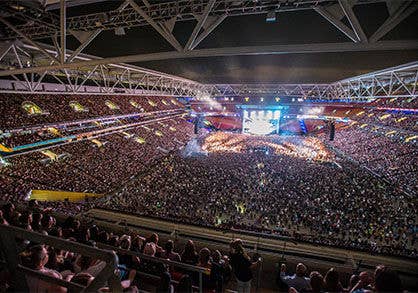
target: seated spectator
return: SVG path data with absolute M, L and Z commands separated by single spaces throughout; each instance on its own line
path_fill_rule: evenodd
M 229 270 L 228 266 L 222 258 L 222 256 L 219 250 L 215 250 L 212 254 L 211 269 L 211 276 L 210 274 L 211 283 L 216 293 L 217 292 L 223 292 L 224 290 L 223 285 L 224 287 L 224 281 Z
M 163 251 L 163 249 L 159 246 L 158 245 L 159 236 L 155 233 L 153 233 L 150 237 L 146 239 L 146 242 L 144 248 L 144 253 L 148 255 L 155 256 L 161 255 L 161 254 Z
M 209 269 L 211 268 L 211 264 L 210 251 L 208 248 L 202 248 L 199 253 L 199 260 L 197 266 L 204 268 Z
M 32 246 L 30 253 L 30 257 L 32 269 L 55 278 L 62 279 L 61 274 L 54 270 L 46 268 L 45 265 L 47 264 L 49 259 L 47 249 L 42 245 Z M 66 292 L 66 288 L 44 281 L 38 278 L 33 276 L 27 275 L 26 278 L 30 292 L 39 293 L 53 293 Z
M 132 277 L 128 277 L 136 274 L 136 271 L 132 269 L 140 264 L 140 260 L 137 256 L 122 252 L 118 252 L 117 255 L 118 255 L 119 263 L 118 267 L 120 271 L 121 279 L 122 280 L 130 279 Z M 124 235 L 120 238 L 119 247 L 122 249 L 129 251 L 131 247 L 131 240 L 130 236 L 126 235 Z
M 181 261 L 181 257 L 180 257 L 179 253 L 173 251 L 174 247 L 174 243 L 172 240 L 168 240 L 165 245 L 164 247 L 165 251 L 161 254 L 161 258 L 170 259 L 168 260 L 179 262 Z
M 199 258 L 198 254 L 197 254 L 195 246 L 193 241 L 192 240 L 188 240 L 182 253 L 181 258 L 182 262 L 192 265 L 197 265 Z
M 142 253 L 142 248 L 144 244 L 145 240 L 146 239 L 138 235 L 136 235 L 133 239 L 132 241 L 131 248 L 132 251 L 140 253 L 141 251 Z
M 289 287 L 293 287 L 294 288 L 298 291 L 306 291 L 311 290 L 310 279 L 307 277 L 305 277 L 307 268 L 306 267 L 303 263 L 298 263 L 296 267 L 296 271 L 294 275 L 290 276 L 286 276 L 286 265 L 282 263 L 281 270 L 281 278 Z

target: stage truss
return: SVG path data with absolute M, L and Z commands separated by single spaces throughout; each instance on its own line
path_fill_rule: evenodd
M 195 97 L 219 97 L 257 95 L 295 96 L 311 99 L 364 99 L 380 97 L 394 98 L 416 97 L 417 71 L 417 62 L 407 64 L 327 84 L 204 84 L 191 80 L 127 64 L 144 61 L 219 56 L 303 53 L 418 49 L 418 40 L 381 41 L 385 35 L 418 9 L 418 1 L 341 0 L 249 1 L 222 0 L 186 0 L 158 3 L 142 0 L 124 0 L 116 9 L 87 15 L 67 17 L 66 6 L 83 5 L 83 0 L 55 0 L 51 5 L 42 6 L 43 0 L 4 0 L 0 9 L 0 22 L 3 26 L 0 32 L 0 77 L 10 77 L 12 88 L 3 88 L 8 82 L 1 80 L 2 90 L 33 93 L 42 92 L 130 94 L 154 94 Z M 229 17 L 236 17 L 254 14 L 281 13 L 296 10 L 311 10 L 316 12 L 346 37 L 348 42 L 336 43 L 292 44 L 199 49 L 199 44 Z M 156 31 L 173 47 L 175 51 L 102 58 L 81 53 L 102 31 L 131 28 L 140 26 L 149 26 Z M 385 1 L 389 15 L 384 23 L 368 38 L 353 11 L 354 5 L 367 5 Z M 198 21 L 185 44 L 180 44 L 173 34 L 173 28 L 177 21 Z M 67 50 L 66 39 L 70 34 L 79 40 L 80 46 L 74 50 Z M 50 37 L 54 46 L 46 45 L 37 41 Z M 58 84 L 57 90 L 45 84 Z M 52 12 L 58 10 L 59 14 Z

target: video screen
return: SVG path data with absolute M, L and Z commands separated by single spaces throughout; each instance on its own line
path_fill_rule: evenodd
M 270 134 L 279 133 L 279 124 L 281 112 L 280 110 L 243 110 L 243 133 L 259 135 L 266 135 Z

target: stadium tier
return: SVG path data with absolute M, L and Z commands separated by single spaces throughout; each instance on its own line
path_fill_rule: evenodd
M 184 293 L 347 293 L 418 292 L 418 68 L 417 1 L 401 0 L 264 0 L 260 1 L 208 0 L 1 0 L 0 5 L 0 292 L 61 293 L 69 292 Z
M 25 107 L 29 102 L 45 109 L 41 96 L 20 95 L 21 104 L 11 111 L 18 117 L 13 128 L 3 130 L 1 141 L 3 147 L 0 173 L 2 186 L 3 213 L 3 223 L 39 232 L 97 246 L 108 245 L 130 250 L 135 242 L 134 252 L 193 265 L 192 270 L 214 266 L 218 251 L 211 256 L 204 246 L 194 260 L 183 260 L 181 256 L 133 232 L 118 236 L 108 236 L 114 231 L 96 217 L 96 227 L 86 223 L 72 230 L 64 224 L 74 217 L 88 221 L 88 211 L 99 210 L 133 215 L 185 225 L 195 225 L 217 231 L 245 231 L 278 239 L 325 247 L 367 252 L 377 255 L 398 256 L 417 259 L 415 226 L 416 216 L 416 165 L 409 161 L 417 155 L 415 139 L 405 141 L 394 134 L 384 135 L 388 128 L 413 133 L 414 125 L 410 129 L 403 124 L 383 124 L 392 115 L 361 104 L 311 105 L 303 103 L 282 105 L 279 126 L 282 132 L 265 136 L 242 134 L 240 119 L 245 119 L 236 102 L 226 113 L 221 109 L 205 116 L 200 127 L 196 117 L 205 114 L 202 101 L 198 111 L 188 112 L 188 106 L 171 97 L 103 97 L 107 101 L 123 106 L 125 110 L 116 112 L 103 104 L 99 96 L 90 97 L 89 109 L 102 109 L 101 112 L 79 115 L 69 103 L 75 101 L 81 105 L 85 96 L 57 96 L 59 102 L 55 104 L 53 95 L 46 95 L 48 112 L 31 114 Z M 126 271 L 123 284 L 137 285 L 143 274 L 153 274 L 161 278 L 170 278 L 173 289 L 178 287 L 179 276 L 190 276 L 190 285 L 195 288 L 229 288 L 233 263 L 221 256 L 222 278 L 210 275 L 199 282 L 198 272 L 160 271 L 158 262 L 151 265 L 139 255 L 127 257 L 117 251 Z M 55 275 L 67 280 L 84 276 L 77 267 L 79 259 L 58 255 L 71 265 L 69 272 Z M 336 122 L 336 139 L 329 142 L 329 125 L 322 117 L 333 117 Z M 33 266 L 30 256 L 35 248 L 29 246 L 24 254 L 28 255 L 28 267 Z M 49 269 L 64 270 L 61 264 L 44 264 Z M 285 287 L 292 283 L 283 277 L 278 285 Z M 149 279 L 144 287 L 157 288 L 157 284 Z M 147 107 L 138 112 L 134 99 Z M 45 251 L 40 246 L 36 253 L 57 254 L 51 250 Z M 348 273 L 345 269 L 340 271 L 342 280 L 347 281 Z M 3 100 L 11 100 L 17 95 L 3 94 Z M 9 211 L 12 202 L 20 204 L 17 210 Z M 51 222 L 52 214 L 64 220 Z M 92 271 L 94 266 L 88 263 L 86 269 Z M 406 114 L 408 119 L 415 119 L 414 114 Z M 307 270 L 302 264 L 296 270 Z M 70 229 L 70 234 L 64 235 L 65 229 Z M 198 243 L 211 248 L 210 243 Z M 140 232 L 151 233 L 153 229 Z

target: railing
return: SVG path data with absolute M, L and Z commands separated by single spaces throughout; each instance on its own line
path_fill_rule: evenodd
M 160 258 L 155 257 L 141 253 L 135 252 L 129 250 L 123 249 L 100 243 L 97 243 L 98 247 L 109 250 L 113 250 L 117 252 L 132 256 L 136 256 L 143 260 L 148 260 L 157 263 L 161 263 L 173 267 L 179 268 L 185 270 L 189 272 L 194 272 L 198 273 L 199 278 L 199 282 L 198 287 L 199 293 L 203 293 L 203 274 L 210 274 L 210 269 L 203 268 L 198 266 L 191 265 L 166 259 Z
M 210 274 L 210 269 L 200 267 L 159 258 L 127 250 L 104 244 L 98 243 L 99 248 L 97 248 L 51 236 L 47 236 L 39 233 L 12 226 L 0 225 L 0 249 L 5 259 L 6 265 L 12 276 L 12 285 L 18 291 L 27 291 L 27 286 L 23 281 L 27 275 L 46 281 L 46 282 L 67 288 L 71 292 L 92 292 L 96 291 L 108 283 L 111 291 L 116 292 L 121 291 L 120 282 L 114 270 L 117 270 L 118 262 L 116 252 L 138 257 L 142 260 L 147 260 L 155 263 L 159 263 L 191 272 L 197 273 L 199 277 L 199 281 L 197 289 L 201 293 L 203 292 L 203 274 Z M 78 284 L 49 276 L 27 267 L 19 263 L 19 251 L 17 251 L 18 244 L 16 239 L 24 239 L 36 243 L 49 245 L 62 250 L 74 252 L 86 256 L 102 260 L 106 262 L 106 266 L 99 274 L 90 285 L 86 287 Z M 153 277 L 153 275 L 146 275 Z
M 105 250 L 66 240 L 51 236 L 47 236 L 36 232 L 29 231 L 16 227 L 0 225 L 0 248 L 6 261 L 6 265 L 12 277 L 12 285 L 17 292 L 23 292 L 28 291 L 27 285 L 24 281 L 27 275 L 32 276 L 53 284 L 67 288 L 71 292 L 95 292 L 104 287 L 107 281 L 111 292 L 122 292 L 121 284 L 115 272 L 117 269 L 118 262 L 117 257 L 114 251 Z M 24 239 L 35 243 L 46 244 L 62 250 L 74 252 L 86 256 L 105 261 L 106 265 L 101 271 L 87 287 L 71 282 L 45 275 L 37 271 L 24 266 L 19 263 L 19 252 L 17 249 L 18 245 L 16 239 Z

